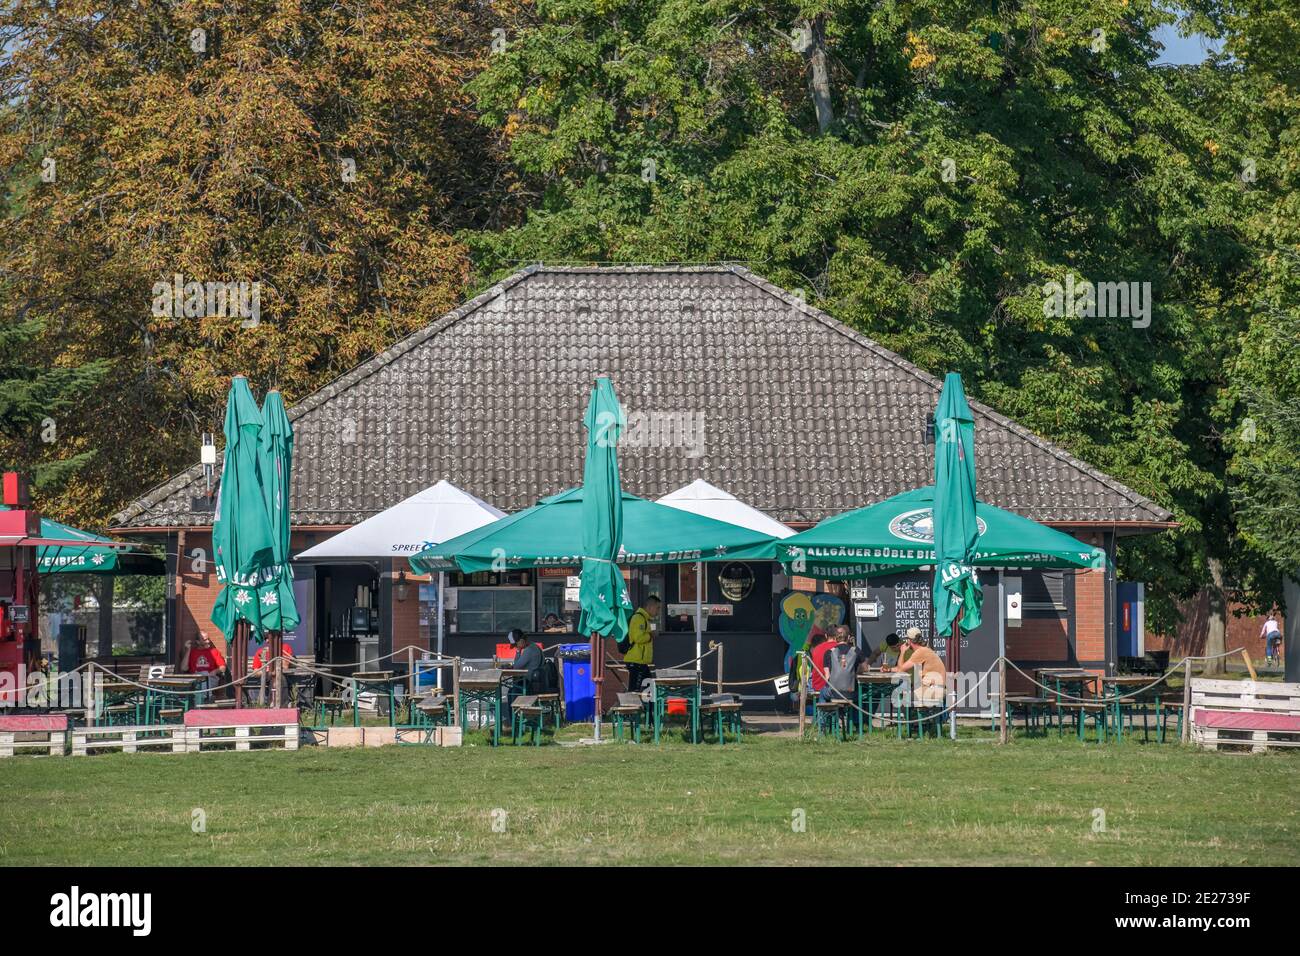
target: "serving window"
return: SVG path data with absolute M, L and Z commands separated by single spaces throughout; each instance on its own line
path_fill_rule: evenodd
M 458 588 L 457 626 L 458 634 L 491 634 L 504 633 L 515 628 L 532 631 L 534 627 L 534 590 L 529 587 Z

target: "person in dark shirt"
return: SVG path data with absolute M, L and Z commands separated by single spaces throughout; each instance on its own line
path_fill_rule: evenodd
M 541 648 L 535 643 L 522 630 L 515 630 L 507 637 L 515 647 L 516 651 L 512 669 L 527 671 L 525 678 L 530 693 L 539 693 L 542 689 L 542 680 L 543 656 Z

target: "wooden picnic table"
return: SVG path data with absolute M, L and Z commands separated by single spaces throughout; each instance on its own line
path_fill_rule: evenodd
M 1113 675 L 1102 677 L 1103 697 L 1114 718 L 1117 734 L 1117 741 L 1123 741 L 1124 708 L 1131 709 L 1140 708 L 1143 716 L 1144 742 L 1149 740 L 1148 706 L 1154 703 L 1158 727 L 1163 732 L 1162 696 L 1161 687 L 1167 689 L 1167 676 L 1155 680 L 1145 675 Z M 1140 694 L 1130 694 L 1131 689 L 1148 689 Z
M 160 713 L 171 704 L 185 712 L 195 707 L 206 694 L 194 693 L 206 685 L 206 675 L 191 675 L 166 675 L 161 677 L 147 678 L 141 681 L 145 686 L 145 723 L 152 723 L 155 710 Z
M 881 713 L 883 713 L 883 704 L 888 701 L 897 682 L 897 674 L 874 670 L 857 673 L 856 680 L 857 726 L 859 740 L 864 734 L 864 723 L 867 734 L 872 731 L 872 722 L 876 712 L 876 704 L 881 703 Z
M 654 677 L 655 697 L 653 706 L 654 726 L 654 740 L 656 744 L 660 741 L 662 724 L 668 697 L 680 695 L 683 691 L 690 696 L 685 697 L 687 701 L 693 743 L 698 743 L 700 739 L 700 708 L 702 704 L 701 673 L 693 670 L 662 670 L 655 673 Z
M 395 724 L 395 695 L 393 682 L 397 675 L 392 671 L 356 671 L 347 678 L 353 683 L 353 727 L 359 727 L 359 695 L 365 691 L 377 690 L 385 694 L 389 700 L 388 715 L 390 727 Z
M 523 681 L 527 674 L 526 670 L 507 668 L 495 668 L 483 670 L 472 670 L 463 672 L 459 680 L 460 698 L 459 723 L 462 727 L 466 725 L 469 703 L 477 703 L 491 706 L 493 722 L 492 745 L 498 746 L 504 731 L 503 720 L 504 710 L 502 696 L 504 689 L 507 693 L 514 685 Z

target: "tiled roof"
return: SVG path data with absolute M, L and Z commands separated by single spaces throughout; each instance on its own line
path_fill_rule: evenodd
M 932 449 L 924 442 L 924 422 L 937 400 L 941 381 L 739 266 L 685 267 L 530 267 L 509 278 L 309 396 L 289 412 L 296 433 L 291 517 L 301 525 L 353 525 L 443 478 L 510 512 L 581 481 L 585 437 L 581 419 L 595 375 L 609 374 L 631 421 L 649 441 L 638 442 L 634 431 L 620 448 L 621 477 L 627 490 L 652 499 L 701 477 L 783 522 L 815 521 L 931 481 Z M 1096 522 L 1155 525 L 1172 520 L 1169 512 L 986 407 L 974 402 L 980 498 L 1034 519 L 1059 524 Z M 139 498 L 115 517 L 118 527 L 187 527 L 209 525 L 212 514 L 192 507 L 204 488 L 201 466 L 195 466 Z M 702 443 L 692 450 L 692 429 L 702 429 Z

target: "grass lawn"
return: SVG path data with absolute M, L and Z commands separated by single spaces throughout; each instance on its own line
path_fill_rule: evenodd
M 750 736 L 742 746 L 630 745 L 490 749 L 471 736 L 464 748 L 305 749 L 296 753 L 99 755 L 86 758 L 16 758 L 0 761 L 0 864 L 177 864 L 250 865 L 554 863 L 675 864 L 725 863 L 1221 865 L 1300 864 L 1300 759 L 1294 754 L 1232 755 L 1200 752 L 1173 744 L 1081 744 L 1071 739 L 1019 739 L 1003 749 L 987 739 L 903 742 L 878 735 L 862 743 L 804 742 L 789 738 Z M 191 831 L 196 808 L 206 814 L 206 832 Z M 1094 832 L 1095 810 L 1105 811 L 1105 832 Z M 791 826 L 800 809 L 806 820 L 805 833 Z

